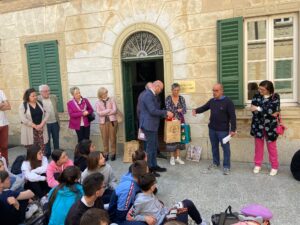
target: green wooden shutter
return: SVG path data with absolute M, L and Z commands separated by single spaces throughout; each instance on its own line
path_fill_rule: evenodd
M 129 141 L 137 139 L 136 138 L 134 115 L 133 97 L 132 88 L 132 81 L 131 66 L 128 62 L 123 62 L 122 66 L 123 84 L 123 88 L 124 108 L 125 128 L 126 141 Z
M 29 76 L 30 86 L 38 90 L 38 86 L 42 84 L 46 84 L 51 88 L 51 93 L 56 95 L 58 99 L 58 111 L 63 113 L 63 104 L 61 83 L 60 72 L 59 59 L 57 41 L 49 41 L 45 42 L 33 43 L 26 45 L 27 50 L 28 70 Z
M 224 94 L 232 100 L 236 107 L 244 107 L 243 86 L 243 18 L 241 17 L 222 20 L 217 21 L 217 40 L 218 74 L 218 82 L 222 83 L 224 87 Z

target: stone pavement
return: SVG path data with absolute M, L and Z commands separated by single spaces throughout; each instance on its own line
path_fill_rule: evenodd
M 158 159 L 159 165 L 168 168 L 167 173 L 161 173 L 162 177 L 158 178 L 158 196 L 167 206 L 171 206 L 175 203 L 186 198 L 192 199 L 200 211 L 203 218 L 210 219 L 211 215 L 225 210 L 229 204 L 235 211 L 239 211 L 244 205 L 251 203 L 258 203 L 270 208 L 274 215 L 271 221 L 271 225 L 295 225 L 300 224 L 299 220 L 300 204 L 300 182 L 293 179 L 288 166 L 281 166 L 278 175 L 274 177 L 269 176 L 269 168 L 265 165 L 261 173 L 256 175 L 252 174 L 252 165 L 249 163 L 244 163 L 232 162 L 232 170 L 230 175 L 224 176 L 221 170 L 209 171 L 206 169 L 210 162 L 206 160 L 201 160 L 200 163 L 190 162 L 186 162 L 186 165 L 182 165 L 170 166 L 169 161 L 162 159 Z M 122 163 L 121 156 L 118 156 L 117 160 L 113 162 L 108 162 L 113 167 L 118 178 L 128 170 L 129 164 Z M 9 149 L 9 156 L 11 164 L 15 157 L 20 154 L 25 154 L 25 150 L 22 146 Z M 69 156 L 73 157 L 73 150 L 68 150 Z

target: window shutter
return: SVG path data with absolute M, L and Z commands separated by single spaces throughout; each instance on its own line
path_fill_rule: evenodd
M 218 82 L 222 83 L 224 87 L 224 94 L 232 100 L 236 107 L 244 107 L 243 86 L 243 18 L 241 17 L 222 20 L 217 21 L 217 54 L 218 60 Z
M 38 86 L 42 84 L 46 84 L 51 88 L 51 93 L 57 96 L 58 100 L 58 111 L 63 113 L 63 105 L 61 84 L 60 71 L 58 51 L 57 41 L 46 41 L 48 42 L 32 43 L 26 45 L 27 49 L 28 69 L 29 74 L 30 86 L 38 90 Z

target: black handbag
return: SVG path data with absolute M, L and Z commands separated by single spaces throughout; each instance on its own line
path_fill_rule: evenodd
M 88 121 L 91 122 L 94 120 L 95 120 L 95 114 L 93 113 L 89 114 L 87 116 Z
M 234 224 L 238 222 L 239 222 L 238 215 L 238 213 L 234 212 L 233 214 L 231 206 L 227 206 L 229 207 L 224 211 L 226 212 L 220 212 L 222 213 L 212 215 L 211 220 L 213 224 L 214 225 L 229 225 Z

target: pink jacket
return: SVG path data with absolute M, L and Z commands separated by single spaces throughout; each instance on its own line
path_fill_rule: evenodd
M 67 107 L 70 119 L 69 122 L 69 128 L 71 129 L 80 130 L 81 117 L 82 118 L 83 118 L 84 127 L 88 127 L 90 124 L 86 116 L 83 116 L 83 112 L 85 108 L 89 113 L 90 115 L 94 111 L 88 99 L 85 98 L 84 97 L 80 106 L 75 100 L 71 100 L 67 103 Z M 77 106 L 75 105 L 76 104 L 77 104 Z
M 57 180 L 54 178 L 54 174 L 57 173 L 62 173 L 64 169 L 70 166 L 73 166 L 73 161 L 69 159 L 66 163 L 60 166 L 56 166 L 58 165 L 53 161 L 51 161 L 48 165 L 46 173 L 47 180 L 48 186 L 52 188 L 58 185 L 59 184 Z
M 117 120 L 116 116 L 117 112 L 117 108 L 116 103 L 113 98 L 109 97 L 109 98 L 106 103 L 106 108 L 102 100 L 98 100 L 95 105 L 96 111 L 99 117 L 99 120 L 100 124 L 104 124 L 105 122 L 105 117 L 108 116 L 110 121 L 115 121 Z

